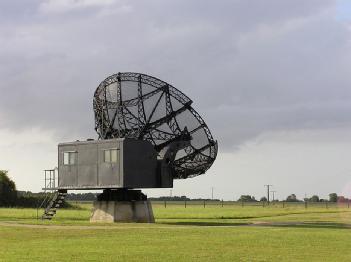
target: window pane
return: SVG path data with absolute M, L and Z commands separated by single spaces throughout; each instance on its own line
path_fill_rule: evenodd
M 69 152 L 64 152 L 63 157 L 64 155 L 63 164 L 65 165 L 69 165 Z
M 104 162 L 111 162 L 110 154 L 110 150 L 105 150 L 104 153 Z
M 74 165 L 76 162 L 76 153 L 75 152 L 71 152 L 69 153 L 70 159 L 69 164 L 72 165 Z
M 111 152 L 111 162 L 116 163 L 117 163 L 117 149 L 112 149 Z

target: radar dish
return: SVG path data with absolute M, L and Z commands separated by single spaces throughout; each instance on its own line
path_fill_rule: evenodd
M 190 143 L 185 148 L 178 151 L 174 161 L 170 165 L 174 170 L 174 178 L 184 179 L 185 178 L 198 176 L 206 172 L 215 160 L 217 153 L 217 143 L 213 138 L 209 129 L 201 117 L 191 106 L 192 100 L 180 91 L 171 85 L 161 80 L 154 77 L 138 73 L 126 72 L 112 75 L 104 80 L 96 89 L 94 96 L 95 129 L 98 134 L 100 139 L 123 138 L 131 138 L 151 141 L 157 152 L 161 152 L 166 146 L 175 141 L 187 139 L 190 139 Z

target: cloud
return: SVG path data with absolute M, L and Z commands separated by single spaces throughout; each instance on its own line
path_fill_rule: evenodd
M 222 149 L 230 150 L 263 133 L 278 130 L 321 129 L 341 126 L 347 128 L 351 123 L 351 97 L 349 71 L 351 64 L 351 38 L 348 24 L 337 19 L 335 15 L 336 1 L 302 0 L 286 1 L 274 0 L 254 2 L 243 0 L 215 2 L 211 1 L 111 1 L 66 0 L 62 1 L 40 1 L 26 7 L 27 12 L 17 13 L 9 1 L 5 8 L 14 14 L 4 18 L 7 23 L 0 23 L 0 58 L 2 62 L 0 66 L 1 85 L 0 107 L 1 117 L 0 128 L 20 129 L 36 127 L 52 130 L 61 138 L 74 139 L 94 135 L 93 125 L 92 96 L 97 85 L 107 76 L 118 71 L 136 71 L 153 75 L 173 84 L 194 100 L 194 106 L 204 118 L 220 143 Z
M 116 2 L 115 0 L 49 0 L 42 2 L 39 7 L 39 10 L 44 13 L 48 14 L 55 13 L 62 13 L 89 8 L 98 8 L 110 6 Z

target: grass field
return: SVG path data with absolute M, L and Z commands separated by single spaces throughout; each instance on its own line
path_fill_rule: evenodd
M 82 204 L 80 209 L 60 210 L 53 221 L 36 221 L 37 213 L 36 209 L 0 209 L 0 261 L 112 261 L 351 261 L 351 208 L 315 206 L 306 209 L 302 206 L 292 206 L 283 208 L 279 206 L 262 207 L 258 206 L 236 206 L 232 205 L 216 206 L 186 205 L 167 205 L 166 209 L 162 203 L 153 205 L 156 224 L 89 224 L 91 204 Z

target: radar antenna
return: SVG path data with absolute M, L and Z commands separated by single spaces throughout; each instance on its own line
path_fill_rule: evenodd
M 173 170 L 172 174 L 174 179 L 183 179 L 200 175 L 208 170 L 217 156 L 218 146 L 205 122 L 201 117 L 192 107 L 192 100 L 173 86 L 159 79 L 145 74 L 129 72 L 113 74 L 101 82 L 95 92 L 93 102 L 95 117 L 95 127 L 100 139 L 123 138 L 131 138 L 150 141 L 159 154 L 164 154 L 165 149 L 176 142 L 188 141 L 188 143 L 178 148 L 169 165 Z

